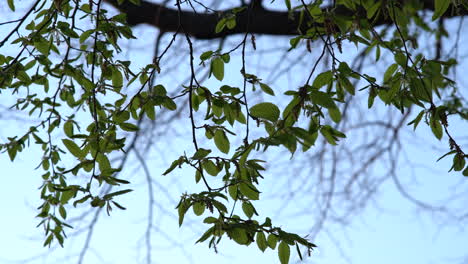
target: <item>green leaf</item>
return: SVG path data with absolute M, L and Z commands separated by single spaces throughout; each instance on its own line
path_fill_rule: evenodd
M 422 119 L 423 116 L 425 112 L 424 110 L 421 110 L 419 114 L 418 114 L 416 118 L 407 124 L 408 125 L 414 124 L 414 128 L 413 129 L 415 130 L 419 123 Z
M 15 159 L 18 149 L 16 145 L 14 146 L 8 147 L 7 150 L 9 157 L 11 161 L 15 161 L 13 160 Z
M 220 81 L 222 81 L 224 77 L 224 64 L 223 60 L 219 57 L 217 57 L 213 59 L 211 65 L 211 70 L 216 79 L 217 79 Z
M 177 209 L 178 209 L 179 223 L 179 228 L 182 224 L 184 219 L 184 217 L 186 213 L 189 208 L 189 207 L 186 202 L 187 201 L 181 201 L 178 206 Z
M 122 112 L 117 112 L 112 118 L 114 122 L 118 123 L 122 123 L 126 121 L 130 118 L 130 113 L 127 111 L 120 111 Z
M 16 11 L 15 10 L 14 0 L 8 0 L 7 2 L 9 7 L 12 11 Z
M 65 191 L 61 193 L 60 200 L 60 202 L 62 205 L 67 204 L 70 199 L 76 195 L 76 191 L 75 189 L 71 189 L 66 191 Z
M 219 129 L 215 131 L 214 138 L 215 144 L 220 151 L 226 154 L 229 152 L 230 148 L 230 144 L 229 140 L 226 135 L 225 132 Z
M 125 194 L 134 191 L 131 189 L 125 189 L 127 190 L 122 190 L 107 194 L 103 196 L 103 199 L 106 200 L 113 198 L 115 196 L 117 196 Z
M 334 108 L 338 108 L 337 107 L 334 101 L 329 94 L 324 92 L 318 91 L 311 91 L 310 96 L 311 99 L 313 103 L 317 104 L 328 109 Z
M 205 204 L 201 202 L 197 202 L 193 204 L 192 208 L 194 213 L 198 216 L 202 215 L 205 210 Z
M 191 159 L 202 159 L 206 157 L 206 156 L 212 152 L 210 149 L 206 149 L 200 148 L 196 152 Z
M 255 209 L 251 203 L 249 202 L 243 202 L 242 205 L 242 209 L 245 214 L 249 219 L 252 218 L 253 214 L 255 213 Z
M 115 67 L 113 68 L 112 69 L 112 86 L 118 91 L 120 91 L 123 85 L 123 76 L 121 72 Z
M 221 59 L 225 62 L 223 63 L 229 63 L 230 59 L 230 57 L 229 53 L 225 53 L 221 55 Z
M 316 88 L 320 88 L 331 83 L 333 79 L 333 73 L 330 71 L 325 71 L 327 72 L 320 73 L 315 79 L 312 86 Z
M 259 249 L 263 252 L 265 251 L 268 246 L 265 235 L 263 232 L 257 232 L 256 238 L 256 242 Z
M 289 50 L 288 51 L 292 50 L 292 49 L 296 48 L 299 43 L 301 39 L 301 36 L 298 36 L 290 39 L 290 44 L 291 46 Z
M 435 118 L 431 117 L 430 122 L 430 127 L 433 133 L 437 139 L 441 140 L 441 139 L 443 135 L 443 129 L 441 123 L 440 125 L 440 121 Z
M 447 10 L 450 4 L 451 0 L 435 0 L 435 8 L 434 13 L 432 17 L 433 22 L 434 21 L 443 15 Z
M 341 120 L 341 113 L 339 109 L 337 108 L 330 108 L 332 109 L 328 109 L 328 112 L 332 120 L 336 123 L 340 122 Z
M 96 158 L 96 160 L 99 166 L 101 173 L 109 171 L 112 169 L 111 166 L 110 162 L 107 156 L 103 154 L 99 153 Z
M 368 8 L 367 9 L 367 18 L 370 19 L 372 18 L 377 11 L 378 10 L 379 10 L 381 4 L 383 4 L 379 1 L 378 1 L 373 4 L 373 5 Z
M 208 216 L 210 217 L 206 217 L 203 222 L 204 223 L 210 224 L 219 222 L 219 219 L 215 218 L 216 217 Z
M 198 170 L 196 170 L 195 177 L 195 182 L 198 183 L 202 177 L 202 175 L 200 171 Z
M 460 171 L 464 168 L 465 164 L 465 160 L 462 154 L 456 154 L 453 159 L 453 169 L 456 171 Z
M 283 241 L 279 244 L 278 251 L 278 256 L 281 263 L 282 264 L 287 264 L 289 263 L 290 253 L 290 248 L 288 244 L 284 241 Z
M 64 219 L 66 219 L 67 214 L 65 209 L 63 205 L 60 205 L 59 208 L 59 212 L 60 216 Z
M 166 175 L 176 168 L 179 164 L 180 165 L 179 159 L 174 161 L 173 161 L 171 165 L 162 175 Z
M 333 145 L 337 145 L 337 139 L 333 136 L 331 128 L 327 126 L 325 126 L 320 129 L 321 134 L 325 137 L 325 138 L 329 144 Z
M 177 109 L 177 105 L 176 104 L 171 98 L 167 97 L 166 97 L 163 102 L 163 106 L 168 109 L 172 111 L 176 110 Z
M 43 55 L 48 56 L 50 52 L 50 46 L 51 46 L 49 42 L 43 39 L 41 40 L 36 42 L 35 40 L 34 45 L 34 46 L 37 50 L 43 54 Z
M 69 151 L 71 154 L 80 159 L 84 158 L 84 156 L 83 152 L 79 146 L 73 141 L 68 139 L 62 139 L 62 141 L 65 146 Z
M 233 17 L 231 18 L 226 21 L 226 26 L 229 28 L 227 29 L 231 29 L 235 28 L 236 24 L 236 20 L 235 17 Z
M 466 167 L 463 171 L 463 173 L 462 171 L 463 176 L 468 177 L 468 166 L 466 166 Z
M 226 24 L 226 18 L 223 18 L 219 21 L 218 22 L 215 28 L 215 33 L 217 34 L 221 32 L 223 32 L 221 31 L 225 28 Z
M 76 207 L 77 204 L 83 203 L 92 197 L 90 196 L 92 195 L 87 195 L 85 196 L 80 199 L 73 202 L 73 206 Z
M 136 124 L 128 123 L 120 123 L 119 126 L 122 130 L 131 132 L 135 132 L 139 130 L 138 126 L 134 125 Z
M 267 102 L 263 102 L 265 103 L 260 103 L 251 107 L 249 111 L 251 115 L 257 118 L 265 119 L 271 121 L 271 122 L 275 122 L 279 119 L 280 113 L 279 109 L 275 104 Z
M 245 245 L 249 243 L 249 241 L 246 230 L 242 228 L 235 228 L 233 229 L 228 231 L 229 236 L 236 242 L 241 245 Z
M 277 236 L 273 234 L 269 234 L 267 239 L 267 243 L 268 245 L 271 249 L 275 249 L 276 247 L 277 242 L 278 240 Z
M 210 228 L 196 241 L 196 243 L 200 243 L 204 241 L 210 237 L 210 236 L 213 235 L 214 230 L 215 231 L 215 227 L 214 226 Z
M 456 150 L 451 150 L 453 151 L 450 151 L 446 153 L 437 159 L 437 162 L 446 157 L 447 156 L 451 155 L 456 153 Z
M 73 122 L 69 120 L 67 121 L 66 121 L 63 128 L 66 136 L 71 138 L 72 136 L 73 138 L 73 129 L 74 131 L 73 126 Z
M 395 63 L 388 67 L 389 68 L 385 71 L 384 75 L 383 82 L 386 83 L 390 80 L 393 75 L 398 68 L 398 64 Z
M 95 29 L 90 29 L 84 32 L 80 35 L 79 40 L 80 44 L 81 44 L 87 40 L 91 35 L 91 34 L 95 32 Z
M 200 55 L 200 59 L 202 60 L 206 60 L 210 58 L 212 56 L 213 52 L 214 51 L 207 51 L 205 52 Z
M 233 200 L 237 200 L 238 198 L 238 189 L 237 185 L 229 185 L 228 188 L 228 192 L 231 197 Z
M 204 160 L 202 164 L 203 167 L 208 173 L 209 174 L 216 177 L 220 170 L 218 168 L 214 163 L 213 161 L 209 160 Z
M 259 200 L 259 193 L 260 193 L 252 184 L 248 183 L 240 183 L 239 186 L 239 191 L 250 200 Z
M 400 65 L 404 67 L 406 67 L 407 63 L 407 59 L 408 60 L 406 55 L 402 52 L 397 52 L 394 56 L 395 61 Z
M 351 82 L 350 82 L 348 78 L 347 78 L 344 77 L 339 79 L 339 83 L 343 86 L 346 91 L 352 95 L 355 95 L 355 88 Z
M 145 113 L 150 120 L 155 120 L 156 116 L 155 110 L 154 106 L 150 103 L 148 103 L 144 105 L 144 109 Z
M 46 239 L 43 245 L 44 247 L 50 244 L 53 238 L 53 234 L 50 234 Z
M 260 85 L 260 89 L 261 87 L 262 91 L 268 94 L 273 96 L 275 95 L 273 90 L 267 85 L 263 83 L 259 83 Z

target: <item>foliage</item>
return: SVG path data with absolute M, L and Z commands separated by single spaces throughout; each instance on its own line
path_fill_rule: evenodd
M 255 152 L 266 151 L 273 146 L 282 146 L 294 154 L 299 148 L 307 152 L 321 136 L 332 146 L 347 136 L 336 126 L 342 121 L 342 108 L 347 99 L 359 93 L 367 93 L 369 111 L 373 110 L 375 99 L 404 112 L 418 108 L 420 113 L 408 125 L 418 126 L 422 121 L 429 126 L 437 140 L 448 137 L 447 156 L 453 157 L 452 171 L 460 171 L 468 177 L 467 155 L 449 132 L 448 116 L 453 114 L 468 120 L 468 113 L 457 93 L 457 84 L 448 77 L 449 72 L 458 62 L 453 59 L 445 60 L 425 58 L 422 54 L 412 54 L 419 44 L 412 38 L 417 30 L 432 30 L 419 13 L 418 1 L 410 1 L 404 6 L 395 1 L 338 0 L 337 5 L 354 11 L 355 15 L 339 16 L 332 10 L 322 9 L 322 1 L 284 1 L 285 8 L 301 14 L 301 28 L 308 28 L 290 39 L 290 49 L 309 48 L 313 40 L 323 44 L 320 58 L 315 62 L 304 85 L 283 93 L 288 105 L 283 109 L 277 104 L 267 101 L 250 105 L 248 83 L 272 97 L 279 93 L 245 69 L 245 49 L 249 32 L 245 33 L 244 41 L 231 51 L 208 50 L 200 54 L 190 54 L 191 77 L 189 83 L 173 97 L 162 84 L 153 85 L 151 79 L 165 69 L 160 63 L 164 53 L 140 70 L 133 69 L 130 61 L 119 60 L 116 55 L 121 51 L 120 40 L 135 38 L 123 12 L 111 16 L 101 3 L 60 0 L 53 1 L 37 0 L 23 18 L 16 23 L 0 44 L 16 48 L 16 54 L 0 53 L 0 85 L 2 95 L 17 98 L 12 107 L 40 119 L 21 135 L 14 135 L 0 145 L 1 150 L 7 153 L 12 161 L 33 142 L 42 147 L 43 155 L 39 166 L 44 170 L 41 191 L 42 204 L 39 208 L 40 225 L 45 229 L 45 247 L 56 241 L 63 246 L 67 224 L 67 211 L 80 204 L 106 209 L 109 214 L 114 207 L 125 209 L 116 199 L 132 190 L 123 186 L 131 183 L 116 176 L 121 169 L 111 162 L 112 153 L 123 151 L 129 144 L 126 134 L 139 132 L 139 122 L 145 118 L 155 120 L 160 109 L 176 110 L 181 107 L 182 98 L 188 98 L 193 147 L 174 161 L 163 174 L 168 176 L 175 169 L 185 166 L 193 168 L 195 182 L 204 185 L 206 191 L 190 194 L 183 194 L 177 207 L 180 226 L 191 208 L 197 217 L 207 210 L 213 215 L 202 220 L 209 227 L 197 242 L 209 241 L 209 246 L 215 247 L 226 236 L 243 246 L 255 242 L 260 250 L 277 249 L 281 263 L 288 263 L 292 246 L 302 259 L 300 246 L 310 251 L 316 246 L 307 239 L 274 226 L 267 216 L 264 221 L 254 220 L 259 214 L 254 202 L 261 199 L 262 191 L 257 187 L 262 178 L 265 161 L 253 158 Z M 376 63 L 384 63 L 379 56 L 385 51 L 395 55 L 383 76 L 372 76 L 359 72 L 336 56 L 342 52 L 342 41 L 348 41 L 375 53 Z M 242 48 L 243 64 L 240 70 L 245 81 L 243 87 L 231 87 L 225 80 L 225 64 L 230 63 L 230 53 Z M 193 67 L 197 62 L 209 67 L 212 77 L 220 81 L 220 87 L 204 87 L 199 83 Z M 436 0 L 432 20 L 437 21 L 447 12 L 467 8 L 466 4 L 448 0 Z M 248 6 L 219 19 L 215 33 L 236 28 L 236 13 L 248 12 Z M 394 30 L 391 34 L 379 35 L 372 24 L 382 17 L 391 18 Z M 317 65 L 326 55 L 331 61 L 330 69 L 319 74 L 315 70 Z M 199 144 L 200 130 L 218 149 L 213 149 Z M 252 138 L 250 130 L 253 123 L 264 129 L 261 137 Z M 109 185 L 123 188 L 100 196 L 100 190 Z M 181 27 L 173 37 L 184 37 L 191 46 L 191 38 Z M 73 184 L 71 178 L 79 175 L 88 179 L 86 184 Z M 243 126 L 243 136 L 231 131 L 233 126 Z M 234 215 L 234 206 L 241 205 L 244 216 Z M 8 0 L 9 9 L 15 11 L 15 1 Z M 233 146 L 235 136 L 243 139 L 241 144 Z M 367 84 L 359 88 L 355 86 L 357 79 Z M 195 112 L 202 113 L 204 118 L 199 119 Z M 177 1 L 179 12 L 183 3 Z M 255 39 L 251 37 L 251 44 L 255 46 Z

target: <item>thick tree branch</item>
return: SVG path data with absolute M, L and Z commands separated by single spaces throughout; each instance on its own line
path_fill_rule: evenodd
M 236 15 L 236 27 L 230 30 L 225 30 L 217 34 L 215 32 L 216 25 L 224 14 L 232 13 L 233 9 L 224 10 L 217 13 L 196 13 L 192 11 L 182 11 L 180 15 L 182 26 L 187 34 L 199 39 L 210 39 L 221 38 L 230 35 L 242 33 L 246 33 L 247 27 L 248 15 L 250 14 L 250 23 L 248 27 L 249 32 L 255 34 L 280 35 L 297 35 L 300 31 L 305 32 L 307 25 L 299 25 L 299 12 L 283 12 L 268 10 L 259 5 L 253 5 L 253 9 L 249 10 L 249 5 L 246 5 L 244 10 Z M 128 15 L 127 20 L 130 25 L 147 24 L 154 26 L 165 32 L 175 32 L 179 27 L 179 14 L 177 9 L 169 8 L 159 4 L 142 1 L 139 7 L 126 0 L 122 5 L 118 5 L 116 0 L 106 0 L 106 1 Z M 333 10 L 335 14 L 341 16 L 352 16 L 356 13 L 342 6 L 339 6 Z M 434 4 L 433 0 L 420 0 L 421 10 L 434 10 Z M 468 15 L 468 10 L 459 10 L 453 13 L 450 7 L 444 17 L 451 17 Z M 375 26 L 387 24 L 392 24 L 390 16 L 380 16 L 374 23 Z M 398 1 L 404 6 L 405 0 Z M 362 16 L 365 16 L 364 9 L 362 9 Z

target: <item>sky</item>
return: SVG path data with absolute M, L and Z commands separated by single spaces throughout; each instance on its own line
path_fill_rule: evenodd
M 391 181 L 384 183 L 372 201 L 358 215 L 352 217 L 345 225 L 331 224 L 311 240 L 320 247 L 302 263 L 330 264 L 351 263 L 411 264 L 468 263 L 468 254 L 466 248 L 468 233 L 463 224 L 446 216 L 424 212 L 402 197 Z M 154 209 L 152 240 L 152 263 L 278 263 L 276 251 L 268 250 L 262 254 L 254 243 L 248 247 L 238 245 L 224 238 L 219 247 L 217 254 L 205 244 L 193 244 L 204 231 L 201 218 L 189 214 L 182 227 L 178 227 L 175 207 L 182 192 L 196 190 L 190 171 L 182 169 L 164 177 L 160 176 L 167 166 L 185 150 L 191 141 L 183 135 L 182 123 L 171 130 L 156 130 L 154 143 L 145 156 L 152 177 L 155 198 L 158 202 Z M 38 188 L 41 184 L 41 170 L 34 170 L 42 155 L 39 147 L 31 146 L 12 163 L 6 153 L 0 154 L 0 163 L 3 189 L 0 193 L 0 264 L 19 263 L 76 263 L 81 249 L 85 243 L 84 222 L 77 221 L 74 229 L 68 233 L 70 237 L 65 243 L 65 248 L 43 248 L 43 231 L 35 227 L 38 223 L 36 207 L 40 205 Z M 144 239 L 147 215 L 147 194 L 143 169 L 133 154 L 128 166 L 122 173 L 132 181 L 131 188 L 136 190 L 122 197 L 119 202 L 128 208 L 124 211 L 116 210 L 109 216 L 101 214 L 83 263 L 145 263 L 146 256 Z M 443 152 L 439 146 L 445 146 L 446 138 L 440 143 L 435 140 L 428 128 L 422 125 L 414 134 L 407 134 L 407 154 L 417 167 L 401 163 L 398 172 L 411 193 L 422 200 L 443 204 L 446 194 L 457 193 L 466 183 L 460 173 L 446 173 L 450 165 L 449 160 L 435 161 Z M 276 172 L 273 167 L 265 172 L 265 181 L 260 185 L 266 196 L 274 197 L 261 202 L 258 208 L 262 217 L 275 215 L 274 223 L 289 231 L 305 234 L 315 219 L 309 215 L 295 215 L 296 209 L 307 209 L 307 194 L 299 194 L 298 202 L 290 204 L 278 214 L 278 199 L 271 193 L 283 187 L 277 182 L 296 173 L 290 166 Z M 139 27 L 134 30 L 142 39 L 128 43 L 129 48 L 122 55 L 138 65 L 148 63 L 148 51 L 154 41 L 155 30 L 147 27 Z M 7 128 L 0 131 L 0 141 L 30 127 L 15 116 L 2 115 L 2 125 Z M 466 139 L 467 123 L 459 120 L 451 120 L 450 126 L 457 136 Z M 279 164 L 290 164 L 289 157 L 282 152 L 275 152 L 268 158 Z M 275 61 L 267 54 L 255 58 L 260 73 L 262 62 L 272 66 Z M 276 90 L 291 86 L 288 78 L 284 76 L 271 85 Z M 157 80 L 168 87 L 176 81 L 180 83 L 181 76 L 168 76 Z M 463 209 L 467 193 L 460 193 L 459 202 L 449 204 Z M 238 74 L 226 75 L 226 82 L 240 83 Z M 209 87 L 221 84 L 211 78 L 205 84 Z M 2 104 L 8 101 L 8 92 L 0 94 Z M 467 83 L 466 76 L 459 74 L 458 79 L 462 85 Z M 239 58 L 233 58 L 232 68 L 239 68 Z M 180 63 L 175 59 L 167 63 L 176 67 Z M 468 65 L 465 61 L 459 68 L 461 73 Z M 270 40 L 264 39 L 262 43 L 268 48 Z M 352 143 L 351 138 L 341 144 Z M 295 258 L 296 254 L 293 249 L 290 254 Z M 384 171 L 383 165 L 377 169 Z M 167 137 L 172 139 L 168 144 Z M 456 22 L 449 25 L 455 27 Z

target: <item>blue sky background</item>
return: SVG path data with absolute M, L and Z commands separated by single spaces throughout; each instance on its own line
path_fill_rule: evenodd
M 432 214 L 419 209 L 402 197 L 392 182 L 388 180 L 365 209 L 344 225 L 330 224 L 316 237 L 311 240 L 320 246 L 304 263 L 336 264 L 345 263 L 371 264 L 407 263 L 411 264 L 468 263 L 468 233 L 465 227 L 465 222 L 437 213 Z M 183 169 L 164 177 L 160 176 L 170 163 L 184 151 L 191 151 L 191 138 L 184 137 L 187 114 L 183 113 L 180 122 L 170 128 L 155 129 L 155 142 L 145 155 L 150 173 L 154 180 L 153 185 L 155 198 L 158 202 L 154 209 L 154 228 L 152 234 L 152 258 L 154 263 L 278 263 L 276 252 L 271 250 L 261 253 L 254 243 L 248 247 L 238 245 L 224 238 L 218 248 L 219 254 L 208 248 L 207 244 L 193 244 L 205 230 L 201 218 L 189 214 L 182 227 L 178 227 L 175 207 L 182 192 L 201 190 L 193 186 L 193 172 Z M 42 154 L 39 148 L 32 146 L 11 163 L 6 152 L 0 155 L 2 186 L 0 193 L 0 263 L 75 263 L 85 240 L 83 231 L 85 221 L 77 221 L 64 248 L 44 249 L 42 231 L 35 227 L 38 223 L 36 207 L 40 205 L 38 198 L 42 171 L 33 169 L 39 162 Z M 130 187 L 136 190 L 117 200 L 127 207 L 126 211 L 114 210 L 111 216 L 101 214 L 84 263 L 145 263 L 146 250 L 144 240 L 147 215 L 147 191 L 143 170 L 135 156 L 131 153 L 131 160 L 122 174 L 133 182 Z M 414 134 L 404 133 L 408 158 L 419 166 L 407 165 L 403 159 L 399 164 L 398 172 L 401 180 L 414 196 L 422 200 L 465 210 L 468 199 L 466 179 L 459 173 L 446 173 L 450 165 L 450 160 L 434 161 L 445 152 L 447 138 L 438 143 L 424 124 Z M 300 164 L 289 161 L 289 154 L 279 151 L 265 157 L 274 166 L 265 172 L 265 180 L 260 187 L 264 195 L 271 198 L 258 203 L 257 209 L 262 216 L 256 220 L 262 221 L 265 216 L 274 216 L 273 223 L 289 231 L 305 235 L 316 220 L 311 214 L 297 215 L 297 211 L 309 209 L 308 193 L 298 194 L 297 201 L 290 204 L 278 213 L 278 206 L 283 198 L 275 197 L 277 191 L 286 190 L 284 179 L 295 175 Z M 296 86 L 309 71 L 296 71 L 276 79 L 267 73 L 275 63 L 281 47 L 288 47 L 288 38 L 259 38 L 258 45 L 266 51 L 259 56 L 253 57 L 247 71 L 258 72 L 267 81 L 276 80 L 270 85 L 274 90 L 283 92 Z M 143 65 L 150 62 L 156 30 L 148 27 L 137 27 L 134 34 L 141 39 L 124 44 L 129 48 L 121 55 L 137 65 Z M 167 88 L 179 85 L 187 75 L 178 58 L 184 58 L 182 53 L 173 53 L 166 62 L 168 74 L 155 82 L 164 84 Z M 20 133 L 30 126 L 16 115 L 6 111 L 0 117 L 3 128 L 0 133 L 2 142 L 9 136 Z M 232 55 L 232 64 L 226 70 L 226 83 L 241 85 L 239 59 Z M 466 144 L 468 127 L 467 123 L 459 120 L 450 120 L 450 130 Z M 462 60 L 457 78 L 462 91 L 466 96 L 466 76 L 462 73 L 468 64 Z M 197 41 L 198 52 L 205 51 L 217 45 Z M 228 39 L 223 49 L 227 50 L 240 38 L 235 37 Z M 210 79 L 204 84 L 208 87 L 219 87 L 221 83 Z M 364 70 L 376 74 L 381 69 L 369 64 Z M 2 105 L 7 106 L 9 92 L 0 94 Z M 445 197 L 458 193 L 458 200 L 445 203 Z M 357 50 L 351 45 L 345 45 L 346 50 L 351 55 Z M 385 164 L 379 164 L 375 173 L 384 173 Z M 352 144 L 354 139 L 351 134 L 342 144 Z M 455 29 L 458 21 L 451 21 L 448 28 Z M 6 7 L 0 5 L 0 12 L 5 13 Z M 306 159 L 298 152 L 295 158 Z M 274 164 L 282 164 L 280 169 L 275 169 Z M 296 257 L 296 252 L 292 250 L 291 257 Z M 176 48 L 185 42 L 176 42 Z M 467 40 L 463 35 L 460 44 Z M 167 34 L 165 42 L 171 38 Z M 274 100 L 267 97 L 263 100 Z

